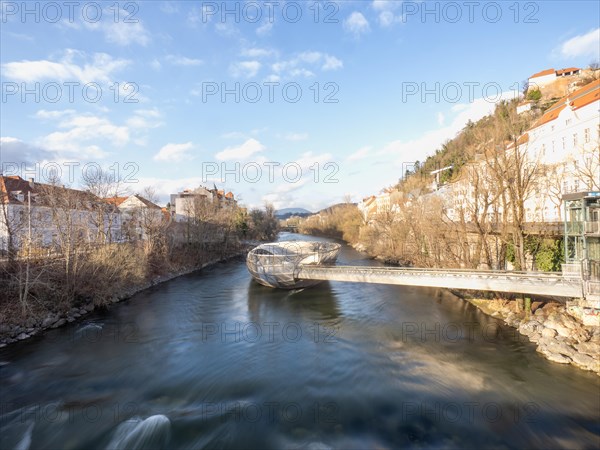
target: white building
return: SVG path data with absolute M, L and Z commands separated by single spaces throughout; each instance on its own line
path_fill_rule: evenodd
M 170 220 L 170 216 L 167 212 L 166 216 L 160 207 L 149 200 L 137 194 L 126 197 L 114 197 L 105 199 L 106 202 L 115 206 L 120 210 L 122 218 L 121 221 L 122 239 L 127 240 L 132 240 L 145 239 L 147 230 L 159 227 L 161 224 Z
M 549 85 L 553 83 L 558 79 L 571 76 L 581 74 L 581 69 L 573 67 L 558 70 L 550 69 L 545 70 L 537 73 L 528 78 L 528 89 L 540 89 Z
M 201 213 L 201 209 L 206 205 L 211 205 L 220 207 L 233 206 L 237 205 L 233 192 L 226 193 L 222 190 L 212 189 L 210 190 L 201 186 L 193 190 L 185 190 L 177 194 L 170 195 L 170 212 L 174 220 L 178 222 L 185 221 L 192 217 L 197 217 Z
M 596 80 L 561 99 L 545 112 L 533 127 L 527 133 L 527 148 L 532 160 L 538 161 L 545 174 L 535 194 L 526 204 L 528 214 L 527 221 L 544 222 L 563 221 L 561 199 L 563 194 L 583 191 L 600 190 L 600 80 Z
M 26 248 L 40 249 L 65 246 L 77 242 L 113 242 L 119 238 L 121 231 L 121 216 L 119 211 L 91 193 L 62 187 L 38 183 L 31 179 L 27 181 L 18 176 L 0 176 L 0 251 L 7 251 L 12 244 L 13 250 L 22 251 Z

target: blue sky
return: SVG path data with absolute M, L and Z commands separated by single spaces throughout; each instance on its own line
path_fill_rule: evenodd
M 527 77 L 546 68 L 584 67 L 600 59 L 599 3 L 594 1 L 494 2 L 309 1 L 239 2 L 204 1 L 78 2 L 2 2 L 1 35 L 2 100 L 0 157 L 5 174 L 32 176 L 43 181 L 52 168 L 61 167 L 64 182 L 77 185 L 82 177 L 99 166 L 121 173 L 132 193 L 153 185 L 163 204 L 171 193 L 203 184 L 232 190 L 246 206 L 261 206 L 266 200 L 278 207 L 302 207 L 315 211 L 350 196 L 356 201 L 398 181 L 408 164 L 423 159 L 460 130 L 469 119 L 476 120 L 489 112 L 497 99 L 515 97 Z

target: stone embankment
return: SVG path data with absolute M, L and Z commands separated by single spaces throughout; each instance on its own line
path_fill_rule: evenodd
M 156 277 L 145 283 L 133 286 L 126 290 L 112 297 L 108 304 L 96 305 L 93 303 L 87 303 L 79 307 L 74 307 L 66 311 L 50 312 L 42 319 L 29 318 L 23 323 L 19 325 L 12 325 L 0 324 L 0 348 L 4 347 L 9 344 L 27 339 L 36 335 L 46 330 L 58 328 L 66 324 L 74 322 L 95 310 L 99 308 L 105 308 L 109 305 L 131 298 L 135 294 L 151 287 L 170 280 L 202 269 L 217 263 L 238 257 L 245 252 L 221 259 L 217 259 L 206 263 L 199 267 L 188 268 Z
M 530 315 L 523 312 L 515 312 L 515 302 L 500 300 L 468 300 L 489 315 L 503 320 L 506 324 L 515 328 L 523 335 L 527 336 L 530 341 L 537 344 L 537 351 L 549 360 L 557 363 L 574 365 L 585 370 L 592 371 L 600 375 L 600 326 L 586 326 L 578 319 L 570 314 L 568 308 L 563 304 L 534 302 Z

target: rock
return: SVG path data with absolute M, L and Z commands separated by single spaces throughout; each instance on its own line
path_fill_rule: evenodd
M 553 362 L 564 364 L 567 364 L 571 362 L 571 358 L 562 355 L 549 352 L 545 354 L 547 359 Z
M 85 308 L 81 308 L 79 311 L 80 314 L 83 315 L 87 314 L 88 312 Z
M 541 334 L 537 331 L 530 335 L 529 336 L 529 340 L 532 342 L 537 342 L 540 340 L 541 336 Z
M 36 320 L 33 318 L 28 318 L 25 324 L 27 328 L 32 328 L 37 324 L 37 320 Z
M 9 325 L 2 323 L 0 323 L 0 334 L 6 334 L 10 332 L 11 328 Z
M 61 318 L 53 324 L 51 328 L 57 328 L 65 324 L 66 322 L 67 321 L 63 318 Z
M 544 302 L 537 301 L 533 301 L 531 305 L 531 312 L 534 313 L 538 311 L 538 310 L 542 311 L 541 307 L 542 308 L 545 304 Z
M 528 336 L 530 336 L 537 332 L 537 331 L 540 327 L 540 323 L 534 320 L 527 322 L 522 322 L 519 327 L 519 332 Z
M 559 335 L 565 337 L 570 337 L 571 335 L 571 329 L 566 327 L 567 326 L 561 325 L 559 324 L 555 329 L 558 334 Z
M 67 318 L 67 322 L 70 323 L 74 322 L 75 320 L 75 318 L 74 318 L 70 316 L 70 317 Z
M 596 359 L 592 358 L 591 356 L 580 353 L 575 353 L 572 357 L 574 364 L 580 367 L 596 371 L 598 371 L 597 367 L 599 363 Z
M 544 324 L 545 328 L 549 329 L 553 329 L 556 330 L 561 324 L 553 319 L 551 318 L 550 318 L 544 322 Z
M 593 342 L 581 342 L 575 346 L 577 350 L 581 353 L 583 353 L 591 355 L 596 355 L 596 356 L 600 355 L 600 344 Z
M 90 312 L 94 310 L 94 304 L 92 303 L 85 305 L 84 308 L 87 312 Z
M 559 354 L 570 357 L 576 352 L 574 348 L 564 343 L 556 341 L 551 341 L 547 346 L 549 352 Z
M 547 338 L 554 338 L 557 334 L 556 330 L 549 328 L 544 328 L 541 333 L 542 337 Z
M 589 340 L 590 336 L 588 331 L 584 329 L 577 329 L 572 332 L 571 336 L 575 341 L 580 342 L 585 342 Z
M 22 332 L 24 333 L 20 333 L 16 338 L 18 340 L 24 340 L 29 338 L 30 336 L 29 334 Z
M 50 326 L 54 323 L 55 323 L 57 319 L 55 315 L 51 314 L 53 315 L 48 315 L 43 321 L 41 326 L 43 327 L 41 328 L 46 328 Z

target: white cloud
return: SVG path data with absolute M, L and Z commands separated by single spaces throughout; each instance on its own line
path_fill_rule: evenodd
M 60 155 L 77 155 L 80 159 L 93 158 L 103 158 L 108 155 L 98 144 L 108 142 L 111 146 L 122 147 L 130 141 L 129 129 L 125 126 L 119 126 L 112 123 L 108 119 L 92 115 L 85 115 L 71 115 L 57 125 L 67 131 L 55 131 L 39 139 L 37 143 L 40 147 L 53 151 Z
M 355 161 L 363 159 L 367 157 L 371 151 L 372 150 L 372 146 L 365 146 L 358 149 L 358 150 L 347 157 L 347 161 Z
M 308 134 L 306 133 L 288 133 L 285 137 L 286 140 L 291 141 L 303 141 L 308 139 Z
M 10 144 L 19 142 L 23 142 L 17 138 L 6 136 L 4 137 L 0 137 L 0 145 L 5 144 Z
M 132 11 L 127 11 L 123 9 L 106 9 L 102 11 L 101 19 L 97 22 L 83 21 L 85 28 L 89 30 L 102 32 L 107 42 L 121 46 L 127 46 L 133 44 L 137 44 L 145 46 L 151 41 L 150 35 L 144 26 L 138 14 Z M 63 24 L 68 24 L 68 21 Z
M 347 18 L 344 22 L 343 26 L 345 30 L 352 34 L 357 38 L 366 33 L 370 31 L 370 27 L 368 22 L 364 15 L 357 11 L 353 11 Z
M 191 154 L 190 156 L 189 151 L 193 149 L 193 145 L 191 141 L 186 143 L 179 144 L 171 143 L 167 144 L 161 148 L 157 154 L 152 158 L 156 161 L 175 162 L 179 162 L 191 159 Z
M 393 9 L 395 9 L 400 6 L 401 2 L 399 2 L 396 0 L 373 0 L 372 5 L 373 9 L 377 10 L 378 11 L 383 11 Z
M 373 9 L 378 12 L 378 21 L 381 27 L 388 27 L 396 23 L 402 22 L 402 15 L 396 15 L 395 12 L 402 4 L 402 1 L 388 0 L 374 0 L 372 4 Z
M 442 112 L 438 112 L 437 115 L 437 121 L 440 126 L 443 126 L 445 123 L 445 116 Z
M 179 10 L 178 5 L 171 1 L 165 1 L 161 3 L 160 10 L 163 12 L 167 14 L 173 14 L 179 12 Z
M 310 77 L 315 76 L 314 70 L 320 69 L 326 71 L 336 70 L 343 67 L 343 62 L 336 57 L 328 54 L 316 51 L 305 51 L 295 55 L 290 59 L 277 61 L 270 66 L 274 73 L 267 81 L 279 81 L 282 77 Z
M 150 64 L 153 69 L 156 70 L 160 70 L 162 66 L 159 60 L 155 58 Z
M 276 51 L 272 49 L 259 48 L 253 47 L 255 48 L 247 48 L 241 51 L 241 56 L 249 58 L 264 58 L 277 55 Z
M 600 59 L 600 27 L 587 33 L 573 37 L 560 45 L 560 54 L 566 58 L 573 58 L 586 56 Z
M 203 61 L 199 59 L 190 58 L 182 56 L 168 55 L 166 58 L 167 61 L 174 65 L 181 66 L 198 66 L 203 64 Z
M 36 112 L 35 117 L 41 119 L 50 119 L 55 120 L 67 115 L 73 115 L 76 111 L 71 109 L 63 110 L 45 110 L 43 109 Z
M 126 124 L 131 128 L 137 130 L 143 130 L 156 128 L 161 126 L 165 124 L 160 120 L 162 116 L 160 112 L 156 107 L 151 109 L 142 109 L 136 110 L 133 116 L 126 120 Z
M 245 61 L 234 63 L 231 65 L 229 70 L 231 75 L 237 78 L 242 77 L 251 78 L 257 75 L 262 65 L 259 61 L 254 60 L 252 61 Z
M 264 36 L 269 35 L 273 27 L 274 23 L 267 20 L 265 20 L 262 25 L 259 26 L 256 30 L 256 34 L 260 36 Z
M 335 70 L 342 68 L 343 68 L 343 62 L 339 59 L 334 56 L 325 55 L 325 61 L 322 67 L 322 70 L 326 71 Z
M 221 161 L 234 160 L 244 160 L 250 158 L 251 156 L 264 151 L 266 147 L 257 140 L 252 138 L 247 140 L 241 145 L 237 146 L 228 147 L 215 155 L 216 159 Z
M 32 82 L 46 80 L 61 82 L 75 80 L 84 83 L 95 82 L 107 84 L 113 80 L 113 74 L 128 66 L 131 62 L 121 59 L 116 59 L 105 53 L 95 53 L 91 59 L 83 52 L 71 49 L 66 49 L 60 61 L 38 60 L 33 61 L 25 60 L 17 62 L 9 62 L 2 65 L 5 77 L 14 81 Z M 82 60 L 79 64 L 75 60 Z

